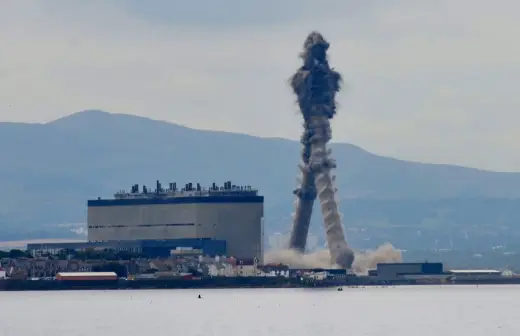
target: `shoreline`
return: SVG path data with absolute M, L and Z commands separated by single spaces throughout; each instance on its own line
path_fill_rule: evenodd
M 270 277 L 214 277 L 194 280 L 178 279 L 122 280 L 85 280 L 81 281 L 75 280 L 70 281 L 64 280 L 32 280 L 10 279 L 0 280 L 0 291 L 53 291 L 76 290 L 133 290 L 156 289 L 237 289 L 241 288 L 254 289 L 262 289 L 329 288 L 336 288 L 345 287 L 349 288 L 378 287 L 413 286 L 446 286 L 469 285 L 483 286 L 488 285 L 520 285 L 520 279 L 516 278 L 488 279 L 466 279 L 447 281 L 432 281 L 400 280 L 388 281 L 372 279 L 322 280 L 311 281 L 294 278 Z

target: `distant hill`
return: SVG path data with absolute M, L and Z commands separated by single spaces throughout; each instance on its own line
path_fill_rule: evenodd
M 0 196 L 0 240 L 13 239 L 55 238 L 70 235 L 68 230 L 56 228 L 53 224 L 81 222 L 85 220 L 86 199 L 101 196 L 111 196 L 115 191 L 128 188 L 134 183 L 153 185 L 156 178 L 164 182 L 200 182 L 205 185 L 230 179 L 235 183 L 257 186 L 266 197 L 266 220 L 268 232 L 288 231 L 294 198 L 291 192 L 295 185 L 300 148 L 299 142 L 281 139 L 263 138 L 224 132 L 197 130 L 165 122 L 139 117 L 91 110 L 77 113 L 45 124 L 0 123 L 0 178 L 2 185 Z M 441 206 L 452 205 L 470 198 L 485 212 L 490 199 L 516 199 L 520 197 L 520 173 L 501 173 L 454 166 L 409 162 L 375 155 L 351 144 L 333 144 L 332 149 L 338 163 L 337 177 L 342 209 L 352 209 L 345 216 L 345 221 L 355 222 L 356 226 L 393 225 L 408 218 L 414 202 L 422 202 L 420 207 L 425 214 L 416 214 L 412 222 L 419 225 L 439 211 L 438 206 L 429 209 L 440 200 L 451 200 Z M 511 213 L 491 207 L 487 217 L 504 223 L 512 220 Z M 370 210 L 353 218 L 356 209 L 365 209 L 367 205 L 383 214 L 378 217 Z M 445 211 L 443 224 L 451 220 Z M 319 224 L 314 224 L 313 231 L 320 232 Z

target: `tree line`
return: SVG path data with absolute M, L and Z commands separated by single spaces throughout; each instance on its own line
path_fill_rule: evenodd
M 45 253 L 41 254 L 42 257 L 57 260 L 102 260 L 110 261 L 125 260 L 129 260 L 141 258 L 146 258 L 147 256 L 141 253 L 130 252 L 126 251 L 116 251 L 111 249 L 78 251 L 71 249 L 61 249 L 57 254 Z M 0 251 L 0 259 L 5 258 L 17 259 L 24 258 L 33 258 L 31 251 L 17 249 L 13 249 L 9 251 Z

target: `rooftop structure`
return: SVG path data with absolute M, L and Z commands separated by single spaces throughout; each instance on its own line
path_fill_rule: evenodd
M 169 183 L 169 189 L 163 189 L 159 179 L 156 182 L 156 188 L 152 193 L 145 185 L 140 193 L 138 184 L 133 185 L 130 192 L 122 191 L 118 192 L 113 196 L 117 199 L 134 198 L 163 197 L 179 197 L 200 196 L 255 196 L 258 194 L 258 190 L 253 188 L 250 186 L 243 186 L 235 185 L 230 181 L 226 181 L 223 186 L 219 186 L 215 183 L 208 187 L 202 187 L 198 182 L 195 186 L 192 182 L 185 184 L 184 188 L 179 189 L 176 182 Z
M 165 204 L 188 203 L 208 203 L 231 202 L 263 202 L 263 197 L 258 195 L 258 190 L 251 187 L 250 185 L 246 186 L 235 185 L 230 181 L 226 181 L 222 187 L 214 183 L 207 187 L 202 187 L 200 183 L 186 183 L 183 188 L 178 188 L 176 182 L 171 182 L 166 190 L 157 179 L 155 191 L 144 185 L 140 188 L 138 184 L 131 185 L 130 191 L 122 190 L 115 193 L 113 199 L 105 199 L 99 198 L 88 202 L 89 206 L 131 205 L 146 204 Z
M 501 271 L 492 269 L 459 269 L 457 270 L 449 270 L 449 274 L 450 273 L 454 275 L 501 275 L 502 273 Z

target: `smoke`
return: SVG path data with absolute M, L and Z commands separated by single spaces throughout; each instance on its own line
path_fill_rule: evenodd
M 354 258 L 354 254 L 347 245 L 335 195 L 336 190 L 333 184 L 334 177 L 330 171 L 336 167 L 335 161 L 330 156 L 330 150 L 326 147 L 331 138 L 330 120 L 336 113 L 336 94 L 341 88 L 341 74 L 330 68 L 327 58 L 327 51 L 330 45 L 319 32 L 312 32 L 306 39 L 303 46 L 303 51 L 300 55 L 304 63 L 291 78 L 290 83 L 297 98 L 298 104 L 304 120 L 304 132 L 302 138 L 303 149 L 302 154 L 302 175 L 301 186 L 296 193 L 299 199 L 294 217 L 293 228 L 291 235 L 290 248 L 304 251 L 313 202 L 317 192 L 324 220 L 323 224 L 330 253 L 329 258 L 344 268 L 351 268 Z
M 356 253 L 355 261 L 353 265 L 353 271 L 357 274 L 365 274 L 371 269 L 375 269 L 378 263 L 402 262 L 402 256 L 401 251 L 397 249 L 392 245 L 389 242 L 378 247 L 377 249 Z
M 266 252 L 264 259 L 266 263 L 281 263 L 287 265 L 291 268 L 337 268 L 341 266 L 331 264 L 330 252 L 327 250 L 322 250 L 307 254 L 303 254 L 291 249 L 281 249 Z M 395 248 L 391 244 L 386 243 L 374 250 L 364 251 L 355 251 L 355 258 L 352 267 L 353 272 L 359 275 L 366 275 L 370 269 L 375 269 L 378 263 L 401 262 L 402 258 L 401 251 Z
M 281 249 L 268 251 L 264 254 L 264 261 L 266 264 L 271 263 L 288 265 L 291 268 L 332 268 L 330 254 L 328 250 L 322 250 L 315 252 L 306 254 L 302 254 L 295 250 L 291 249 Z
M 300 54 L 303 64 L 290 79 L 290 84 L 294 93 L 297 97 L 297 101 L 304 120 L 305 131 L 309 132 L 307 123 L 311 116 L 325 116 L 329 119 L 333 118 L 336 113 L 336 104 L 335 97 L 337 92 L 341 89 L 342 77 L 338 72 L 330 68 L 327 57 L 327 51 L 330 45 L 319 32 L 311 32 L 306 39 L 303 45 L 304 49 Z

